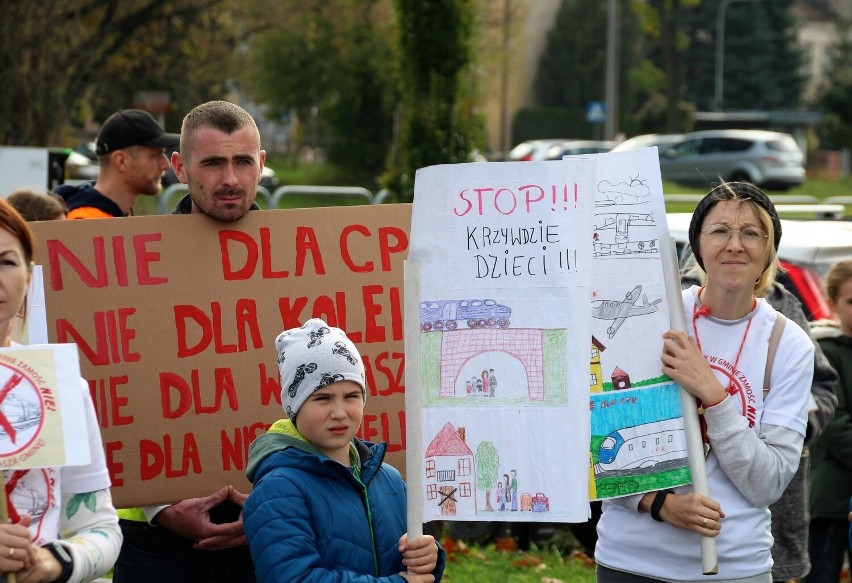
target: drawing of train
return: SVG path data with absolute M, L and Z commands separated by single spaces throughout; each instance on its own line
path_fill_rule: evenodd
M 29 428 L 37 425 L 41 422 L 42 412 L 37 402 L 21 399 L 14 395 L 9 395 L 4 401 L 0 411 L 8 420 L 11 426 L 18 432 L 23 431 Z M 7 438 L 8 436 L 5 429 L 0 429 L 0 438 Z
M 666 461 L 687 458 L 685 435 L 681 418 L 675 418 L 619 429 L 608 434 L 600 445 L 598 453 L 598 468 L 602 471 L 613 471 L 652 467 Z
M 40 492 L 27 482 L 22 481 L 17 483 L 13 491 L 11 492 L 10 497 L 15 507 L 19 512 L 29 514 L 36 520 L 39 520 L 45 513 L 48 508 L 48 500 L 45 492 Z
M 593 245 L 593 255 L 621 255 L 631 253 L 656 253 L 659 248 L 658 241 L 658 235 L 653 215 L 645 213 L 615 213 L 595 218 L 598 220 L 603 219 L 603 225 L 595 225 Z
M 449 300 L 427 301 L 421 302 L 421 330 L 425 332 L 445 330 L 457 330 L 460 321 L 465 323 L 469 329 L 498 327 L 502 329 L 508 328 L 510 323 L 511 310 L 508 306 L 498 303 L 492 299 L 466 299 L 464 300 Z

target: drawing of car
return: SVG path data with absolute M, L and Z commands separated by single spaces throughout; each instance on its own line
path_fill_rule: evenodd
M 463 300 L 449 300 L 425 301 L 421 303 L 421 330 L 425 332 L 444 330 L 457 330 L 459 322 L 464 322 L 470 329 L 483 328 L 493 328 L 498 327 L 502 329 L 508 328 L 510 323 L 511 308 L 498 303 L 492 299 L 467 299 Z
M 598 465 L 602 471 L 612 471 L 652 467 L 664 461 L 687 458 L 685 434 L 681 418 L 674 418 L 623 428 L 609 433 L 600 445 L 598 453 Z

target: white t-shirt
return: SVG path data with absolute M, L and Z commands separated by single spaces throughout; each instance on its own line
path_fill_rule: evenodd
M 91 461 L 88 465 L 70 466 L 59 468 L 43 468 L 27 470 L 4 470 L 4 477 L 11 508 L 10 515 L 14 512 L 18 517 L 29 514 L 34 518 L 30 528 L 34 544 L 41 545 L 59 538 L 58 527 L 60 520 L 61 500 L 62 494 L 86 493 L 109 488 L 111 483 L 107 468 L 97 419 L 87 383 L 81 379 Z
M 598 525 L 598 539 L 595 556 L 598 563 L 611 568 L 665 580 L 682 581 L 737 579 L 760 574 L 771 570 L 771 549 L 770 514 L 767 506 L 755 507 L 738 488 L 721 467 L 719 459 L 711 446 L 706 465 L 710 497 L 719 502 L 725 514 L 720 534 L 715 538 L 719 567 L 719 575 L 703 576 L 700 561 L 700 538 L 697 533 L 676 528 L 666 523 L 654 521 L 647 512 L 639 513 L 615 502 L 604 502 L 604 513 Z M 723 404 L 747 419 L 747 424 L 740 422 L 743 431 L 760 435 L 762 424 L 788 428 L 803 437 L 806 430 L 808 401 L 813 371 L 813 345 L 807 334 L 790 320 L 785 325 L 771 373 L 770 391 L 764 403 L 762 392 L 769 338 L 778 313 L 763 300 L 758 300 L 756 307 L 747 317 L 734 321 L 723 321 L 710 316 L 700 316 L 695 324 L 702 351 L 720 382 L 727 388 L 733 377 L 730 395 Z M 686 322 L 690 337 L 696 337 L 692 325 L 697 286 L 683 293 Z M 692 492 L 691 485 L 674 489 L 676 493 Z M 737 357 L 744 334 L 747 334 L 741 355 Z M 783 476 L 786 485 L 795 469 L 791 468 L 789 476 Z M 766 447 L 765 443 L 759 442 L 756 447 Z M 737 370 L 731 374 L 735 361 Z

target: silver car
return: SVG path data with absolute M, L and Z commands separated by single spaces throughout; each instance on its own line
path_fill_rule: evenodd
M 707 130 L 684 134 L 679 142 L 660 152 L 660 168 L 663 179 L 681 183 L 706 185 L 720 180 L 733 181 L 747 181 L 768 189 L 785 190 L 803 183 L 805 179 L 804 156 L 792 136 L 788 134 L 762 130 L 732 129 L 728 130 Z
M 641 134 L 625 140 L 614 147 L 611 151 L 614 152 L 631 151 L 637 149 L 656 146 L 660 153 L 672 145 L 678 142 L 683 138 L 683 134 Z
M 561 160 L 563 156 L 574 155 L 584 155 L 609 152 L 615 145 L 615 141 L 595 140 L 568 140 L 570 141 L 561 142 L 550 147 L 545 154 L 545 160 Z
M 542 161 L 546 159 L 546 154 L 550 147 L 551 147 L 571 140 L 565 139 L 549 139 L 527 140 L 516 145 L 509 153 L 506 158 L 507 161 Z

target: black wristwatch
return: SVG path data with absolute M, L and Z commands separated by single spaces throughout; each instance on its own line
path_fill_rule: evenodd
M 51 552 L 51 553 L 59 563 L 62 569 L 61 575 L 53 581 L 56 583 L 65 583 L 70 580 L 73 570 L 73 560 L 69 552 L 62 545 L 55 542 L 51 542 L 44 545 L 43 547 Z

